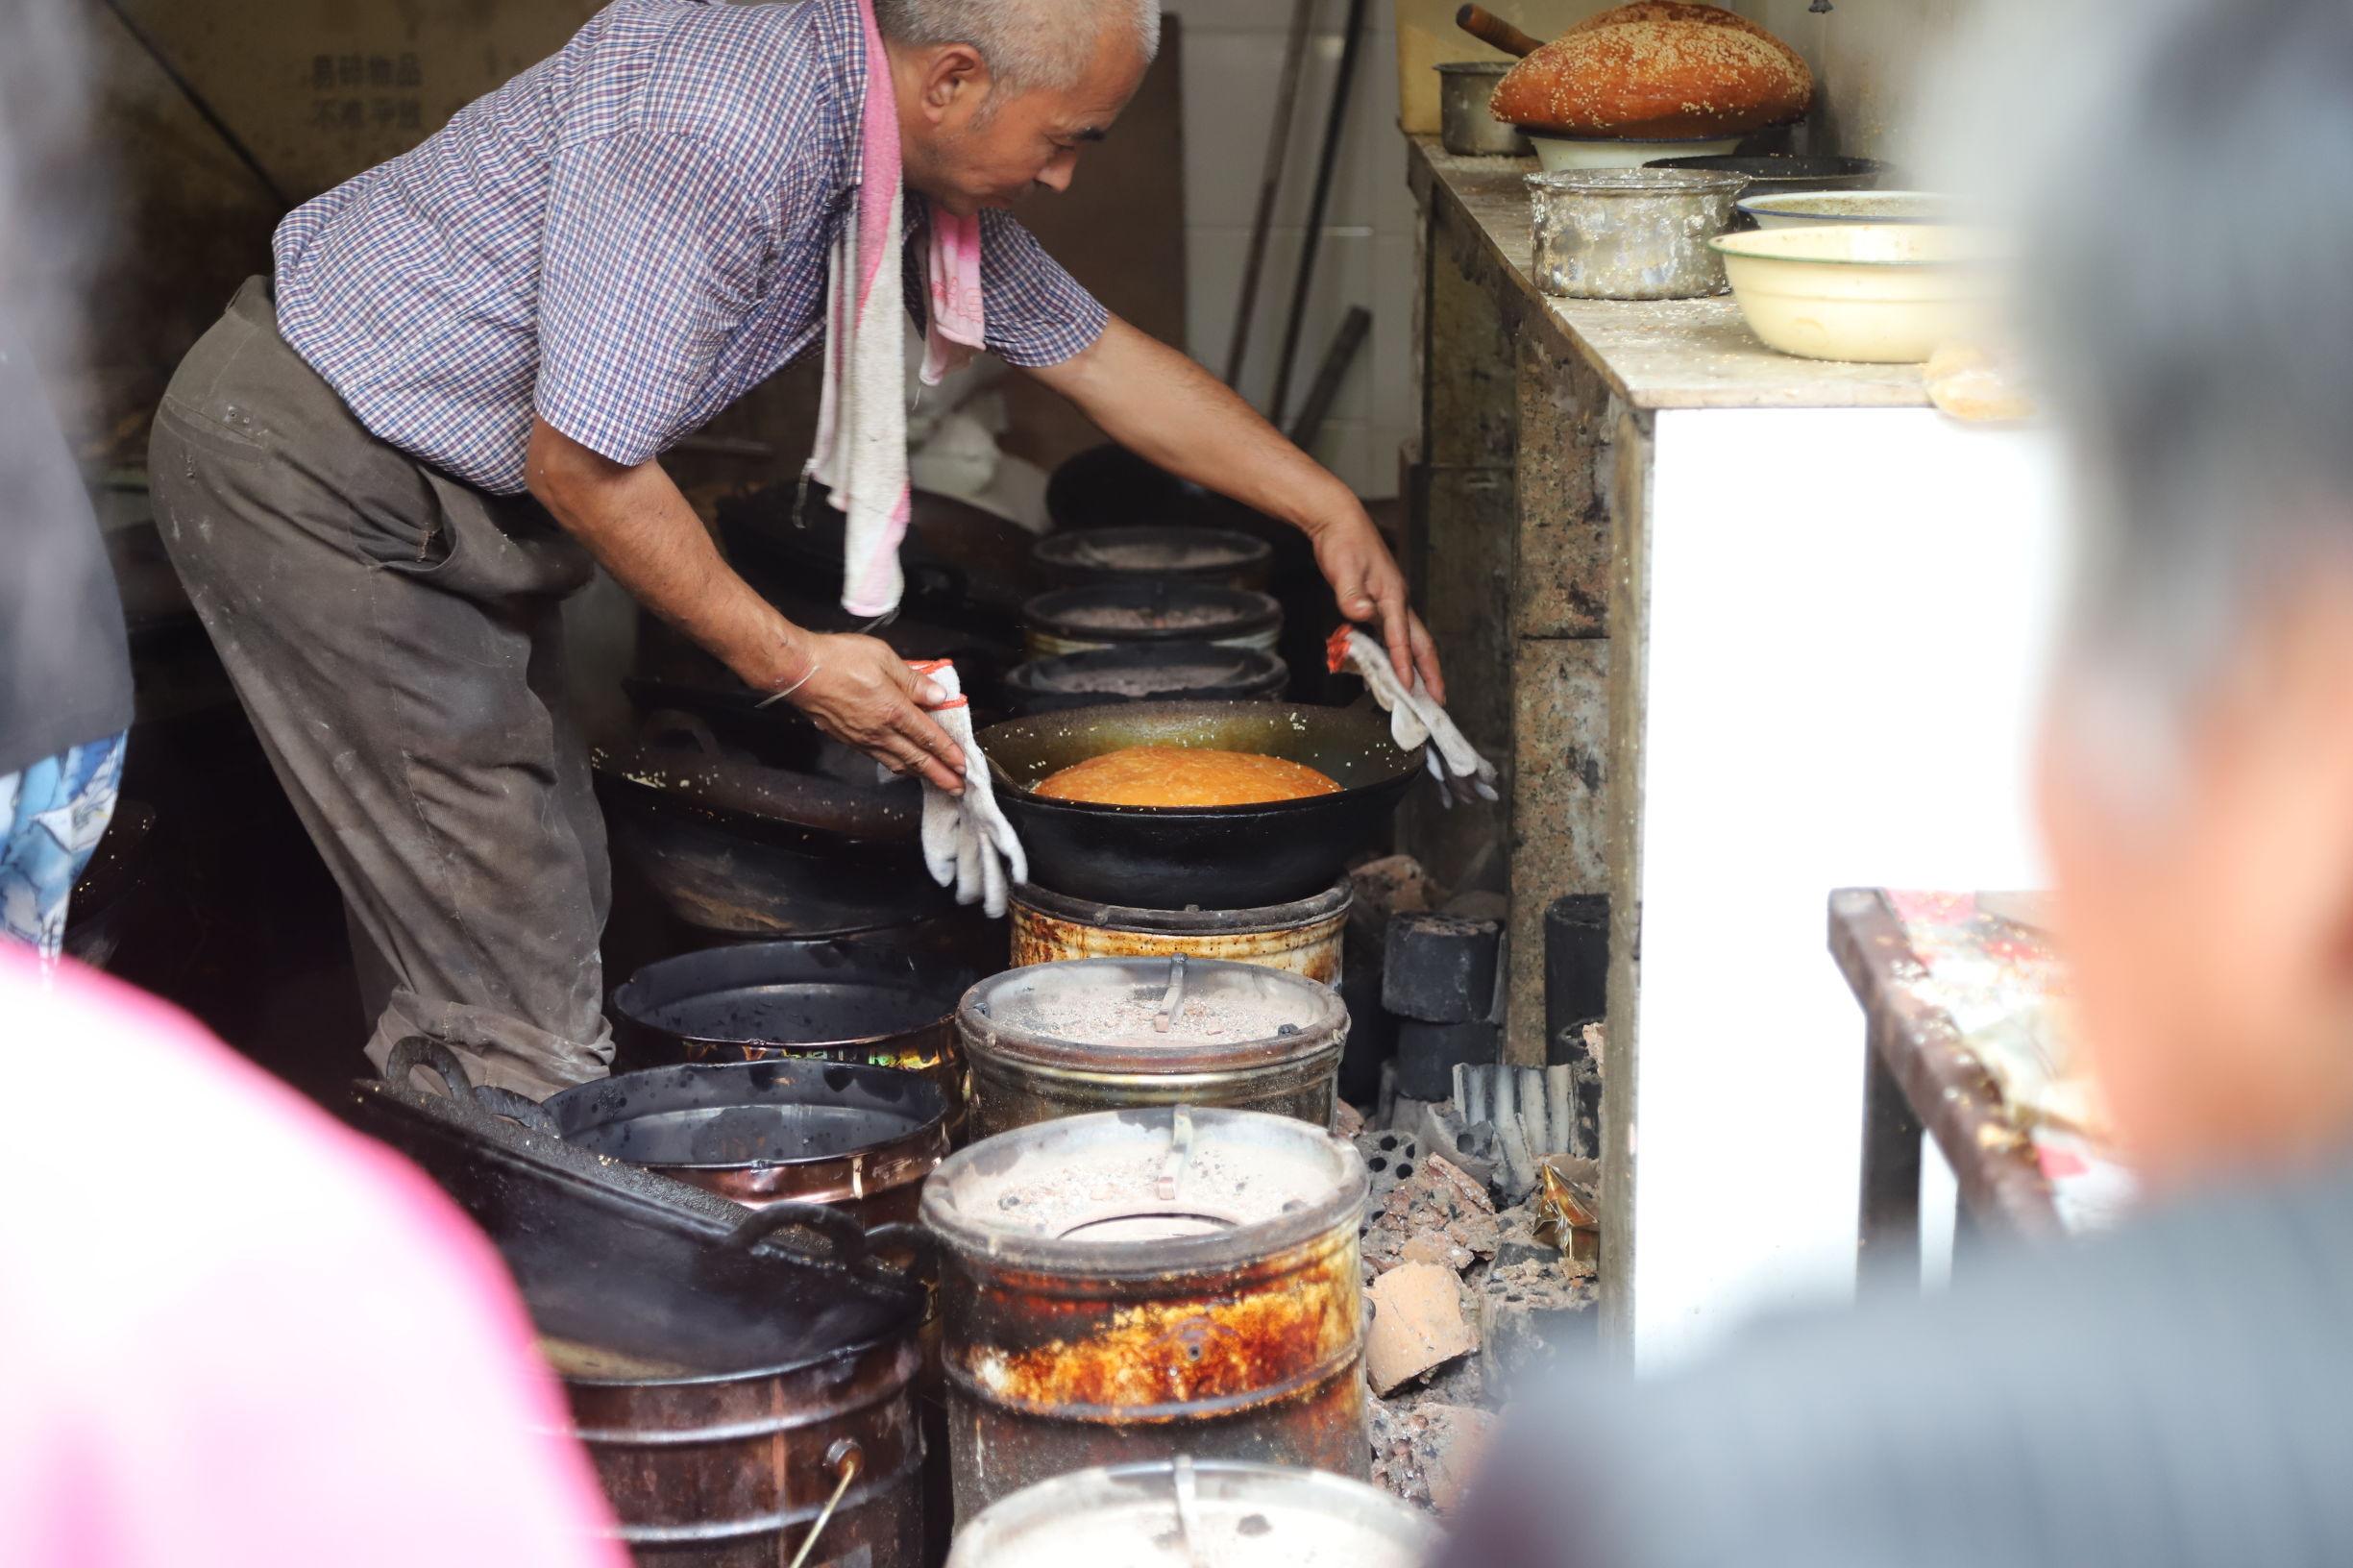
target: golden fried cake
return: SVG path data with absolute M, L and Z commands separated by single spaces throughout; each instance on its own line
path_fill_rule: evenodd
M 1270 755 L 1206 748 L 1137 746 L 1103 753 L 1052 773 L 1034 792 L 1048 797 L 1083 802 L 1132 806 L 1204 807 L 1264 803 L 1338 793 L 1341 787 L 1321 771 Z

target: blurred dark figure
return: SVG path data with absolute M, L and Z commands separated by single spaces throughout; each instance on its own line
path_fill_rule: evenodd
M 6 301 L 0 297 L 0 940 L 23 941 L 53 960 L 62 940 L 68 894 L 111 817 L 132 710 L 132 681 L 120 603 L 88 498 L 42 393 L 29 352 L 12 330 Z
M 43 390 L 35 350 L 61 355 L 73 347 L 58 301 L 89 238 L 77 208 L 86 205 L 89 166 L 81 159 L 82 98 L 72 20 L 36 0 L 0 0 L 0 941 L 15 939 L 54 959 L 63 933 L 67 894 L 111 817 L 132 705 L 132 678 L 119 600 L 87 495 Z
M 2073 444 L 2084 502 L 2083 578 L 2046 735 L 2041 801 L 2087 1040 L 2120 1132 L 2152 1189 L 2150 1213 L 2124 1232 L 2042 1256 L 1976 1257 L 1938 1300 L 1757 1332 L 1714 1363 L 1636 1384 L 1600 1380 L 1526 1394 L 1444 1561 L 1466 1568 L 1533 1565 L 2235 1565 L 2353 1563 L 2353 5 L 2344 0 L 2170 0 L 2110 10 L 2100 52 L 2065 61 L 2069 93 L 2104 93 L 2030 219 L 2024 323 Z

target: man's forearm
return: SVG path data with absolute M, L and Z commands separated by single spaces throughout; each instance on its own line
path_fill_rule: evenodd
M 541 424 L 534 432 L 526 468 L 532 493 L 635 599 L 723 661 L 754 687 L 777 690 L 797 680 L 808 663 L 801 634 L 727 565 L 682 494 L 655 462 L 627 468 L 609 462 Z
M 1340 481 L 1287 440 L 1241 398 L 1185 355 L 1114 316 L 1097 343 L 1071 360 L 1032 373 L 1068 399 L 1119 444 L 1165 470 L 1312 532 L 1327 519 L 1355 507 L 1354 498 Z

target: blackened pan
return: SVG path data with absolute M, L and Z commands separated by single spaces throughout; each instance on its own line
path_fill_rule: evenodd
M 956 1005 L 969 984 L 1004 967 L 1007 943 L 1001 925 L 935 922 L 854 939 L 782 941 L 719 946 L 649 964 L 616 991 L 610 1003 L 619 1053 L 632 1066 L 681 1062 L 757 1062 L 795 1058 L 898 1068 L 920 1074 L 945 1095 L 951 1133 L 962 1128 L 965 1070 L 953 1022 Z
M 440 1097 L 408 1088 L 406 1061 L 400 1058 L 403 1082 L 356 1084 L 349 1113 L 355 1125 L 407 1156 L 448 1191 L 500 1249 L 542 1334 L 702 1375 L 786 1366 L 851 1345 L 915 1332 L 925 1300 L 922 1284 L 874 1262 L 857 1222 L 814 1204 L 778 1205 L 779 1213 L 823 1238 L 824 1251 L 813 1254 L 789 1236 L 757 1243 L 741 1206 L 686 1185 L 595 1154 L 503 1118 L 496 1105 Z
M 527 1122 L 576 1147 L 657 1171 L 752 1208 L 786 1200 L 828 1204 L 869 1226 L 915 1220 L 920 1183 L 949 1151 L 948 1104 L 944 1091 L 913 1071 L 824 1061 L 773 1060 L 674 1065 L 592 1080 L 551 1096 Z
M 1403 751 L 1391 740 L 1386 717 L 1369 706 L 1344 709 L 1258 701 L 1177 701 L 1138 703 L 1033 717 L 990 726 L 977 736 L 997 782 L 997 798 L 1026 849 L 1032 883 L 1067 896 L 1162 909 L 1259 907 L 1305 897 L 1331 887 L 1349 857 L 1380 835 L 1421 767 L 1420 753 Z M 1115 749 L 1140 745 L 1213 747 L 1278 756 L 1315 768 L 1343 786 L 1338 794 L 1263 804 L 1205 808 L 1127 807 L 1047 799 L 1031 789 L 1059 769 Z
M 1038 541 L 1032 551 L 1033 566 L 1042 577 L 1065 585 L 1156 579 L 1217 583 L 1243 589 L 1263 590 L 1271 580 L 1273 550 L 1269 543 L 1235 529 L 1193 527 L 1132 527 L 1114 529 L 1090 529 L 1051 535 Z
M 1265 650 L 1188 641 L 1128 644 L 1031 661 L 1013 670 L 1004 681 L 1008 702 L 1019 716 L 1152 700 L 1276 698 L 1287 683 L 1289 671 L 1282 659 Z

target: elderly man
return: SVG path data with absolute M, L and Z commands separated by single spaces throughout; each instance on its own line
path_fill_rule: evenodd
M 2057 50 L 2081 124 L 2033 227 L 2033 331 L 2082 468 L 2086 548 L 2075 624 L 2049 714 L 2042 801 L 2084 1033 L 2120 1131 L 2151 1188 L 2151 1213 L 2117 1236 L 2029 1256 L 1971 1256 L 1940 1301 L 1762 1331 L 1721 1361 L 1630 1386 L 1601 1380 L 1528 1400 L 1445 1563 L 1451 1568 L 1910 1565 L 1966 1568 L 2270 1568 L 2353 1562 L 2353 9 L 2341 0 L 2160 0 L 2126 16 L 2102 7 L 2098 52 Z M 2084 190 L 2130 190 L 2129 202 L 2084 202 Z
M 609 896 L 604 840 L 584 750 L 559 705 L 558 605 L 598 565 L 757 689 L 784 694 L 826 732 L 954 791 L 962 757 L 918 703 L 924 692 L 884 643 L 795 626 L 726 567 L 658 460 L 661 453 L 820 339 L 835 239 L 862 220 L 861 189 L 873 160 L 902 169 L 910 234 L 976 222 L 978 306 L 988 349 L 1054 388 L 1139 454 L 1303 528 L 1346 617 L 1377 625 L 1400 672 L 1438 673 L 1395 565 L 1354 496 L 1186 357 L 1107 314 L 1001 209 L 1033 186 L 1066 187 L 1082 148 L 1106 135 L 1155 54 L 1157 0 L 805 0 L 796 6 L 616 0 L 558 53 L 463 110 L 423 145 L 297 209 L 278 230 L 274 279 L 250 281 L 180 368 L 156 421 L 151 465 L 167 545 L 285 785 L 346 894 L 375 1027 L 372 1057 L 417 1031 L 450 1041 L 480 1079 L 538 1094 L 601 1073 L 610 1058 L 597 948 Z

